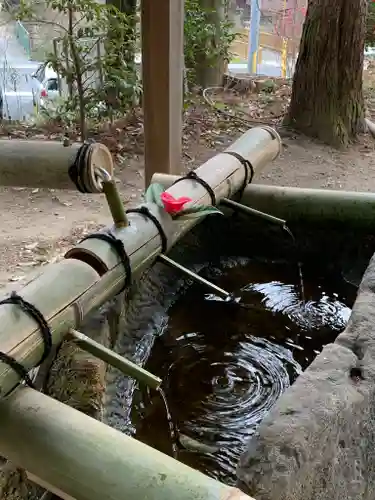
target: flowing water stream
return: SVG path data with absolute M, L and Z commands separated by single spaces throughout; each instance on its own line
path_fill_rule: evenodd
M 227 303 L 198 284 L 193 284 L 169 311 L 169 321 L 166 330 L 155 344 L 146 367 L 163 379 L 164 400 L 158 395 L 145 390 L 137 393 L 134 400 L 133 417 L 137 438 L 211 476 L 230 484 L 235 483 L 235 470 L 239 456 L 258 425 L 283 392 L 312 361 L 325 345 L 333 341 L 346 326 L 354 299 L 353 289 L 347 289 L 344 282 L 304 265 L 304 281 L 300 266 L 297 274 L 295 264 L 238 260 L 235 266 L 209 269 L 206 277 L 219 286 L 241 297 L 241 304 L 231 302 Z

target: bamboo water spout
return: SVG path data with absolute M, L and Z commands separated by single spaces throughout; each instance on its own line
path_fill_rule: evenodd
M 51 329 L 53 346 L 59 343 L 71 328 L 79 329 L 80 323 L 84 317 L 120 292 L 126 283 L 127 271 L 119 255 L 110 243 L 94 237 L 83 241 L 67 253 L 65 260 L 56 264 L 52 264 L 44 273 L 21 290 L 20 295 L 33 304 L 43 315 Z M 15 305 L 0 305 L 0 351 L 13 357 L 29 371 L 37 365 L 43 354 L 44 343 L 38 327 L 33 319 Z M 162 250 L 160 234 L 155 224 L 142 214 L 129 214 L 127 227 L 112 228 L 112 235 L 123 244 L 130 263 L 131 277 L 134 278 L 153 264 Z M 245 169 L 238 159 L 228 154 L 218 154 L 196 170 L 200 178 L 210 185 L 218 202 L 223 198 L 230 197 L 243 187 L 246 176 Z M 254 128 L 247 132 L 228 149 L 250 161 L 255 171 L 259 170 L 278 155 L 281 147 L 281 141 L 275 132 L 266 128 Z M 184 221 L 174 220 L 162 209 L 153 204 L 148 208 L 162 227 L 167 238 L 167 247 L 171 247 L 188 231 L 197 223 L 196 219 Z M 210 197 L 205 187 L 190 179 L 186 179 L 171 187 L 168 192 L 175 197 L 188 196 L 197 204 L 210 204 Z M 0 395 L 4 396 L 20 382 L 20 376 L 9 366 L 1 361 L 0 366 Z
M 72 328 L 68 333 L 68 338 L 70 338 L 82 349 L 90 353 L 94 356 L 102 360 L 108 364 L 116 368 L 124 374 L 124 375 L 135 378 L 140 384 L 146 385 L 156 390 L 160 387 L 162 380 L 158 377 L 152 374 L 141 367 L 123 357 L 109 349 L 96 342 L 80 332 Z

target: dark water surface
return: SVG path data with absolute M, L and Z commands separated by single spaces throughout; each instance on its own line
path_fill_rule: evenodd
M 161 397 L 146 390 L 137 393 L 134 402 L 133 420 L 137 430 L 136 437 L 150 445 L 209 475 L 229 484 L 234 484 L 237 461 L 248 439 L 281 394 L 311 362 L 326 344 L 333 342 L 338 334 L 344 329 L 350 315 L 354 290 L 345 286 L 345 281 L 324 275 L 315 269 L 302 269 L 304 280 L 302 290 L 298 268 L 292 264 L 252 261 L 236 261 L 221 269 L 210 268 L 205 276 L 221 287 L 240 296 L 243 305 L 223 303 L 219 298 L 209 294 L 202 286 L 193 284 L 170 310 L 168 327 L 155 344 L 146 367 L 163 379 L 163 385 L 174 429 L 175 438 L 168 424 L 165 407 Z M 189 438 L 199 443 L 189 442 Z

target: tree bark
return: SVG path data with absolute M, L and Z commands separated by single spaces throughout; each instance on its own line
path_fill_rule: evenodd
M 136 50 L 135 40 L 136 26 L 137 0 L 106 0 L 106 4 L 114 6 L 119 11 L 127 16 L 129 25 L 128 38 L 123 41 L 121 47 L 118 47 L 118 56 L 114 64 L 118 71 L 123 73 L 124 80 L 136 81 L 136 66 L 135 62 Z M 107 104 L 112 108 L 117 108 L 121 107 L 121 104 L 119 96 L 119 89 L 114 86 L 109 86 L 107 89 Z M 116 40 L 118 36 L 118 30 L 114 29 L 109 31 L 108 36 L 108 40 Z M 116 19 L 113 20 L 116 24 Z
M 225 62 L 223 58 L 218 56 L 216 61 L 207 61 L 205 57 L 203 56 L 202 60 L 197 68 L 197 84 L 204 88 L 212 86 L 220 86 L 223 84 L 223 80 L 225 69 Z M 216 26 L 216 31 L 215 36 L 211 43 L 213 47 L 218 47 L 220 44 L 220 24 L 224 17 L 224 8 L 222 0 L 200 0 L 200 2 L 202 9 L 207 9 L 208 12 L 207 17 L 208 21 Z
M 137 4 L 136 0 L 107 0 L 106 3 L 108 5 L 112 5 L 127 16 L 132 20 L 131 28 L 133 32 L 131 36 L 129 41 L 124 41 L 124 53 L 123 53 L 125 61 L 132 66 L 134 66 L 135 48 L 133 41 L 134 33 L 136 28 L 135 21 L 137 8 Z
M 321 140 L 336 147 L 348 145 L 364 127 L 364 103 L 362 89 L 362 78 L 367 6 L 367 0 L 309 0 L 293 82 L 292 94 L 289 112 L 285 120 L 287 124 L 307 135 Z

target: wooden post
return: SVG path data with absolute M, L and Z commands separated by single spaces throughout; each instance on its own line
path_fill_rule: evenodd
M 51 327 L 54 344 L 59 342 L 64 334 L 71 328 L 77 328 L 84 317 L 121 291 L 125 282 L 126 274 L 125 267 L 118 254 L 109 243 L 98 238 L 90 238 L 82 242 L 67 253 L 64 261 L 51 265 L 46 272 L 30 283 L 19 292 L 22 296 L 40 310 Z M 38 327 L 33 319 L 16 305 L 5 304 L 0 306 L 0 350 L 12 356 L 29 370 L 37 365 L 43 353 L 43 340 Z M 112 229 L 112 234 L 123 243 L 129 259 L 133 278 L 151 266 L 162 251 L 160 234 L 153 221 L 139 213 L 128 214 L 129 226 Z M 244 167 L 236 157 L 225 152 L 212 158 L 196 170 L 196 174 L 209 184 L 214 192 L 217 203 L 223 198 L 231 197 L 242 187 L 247 176 Z M 281 140 L 275 131 L 267 127 L 250 129 L 225 151 L 235 153 L 250 162 L 256 172 L 279 155 L 281 147 Z M 154 203 L 147 206 L 158 220 L 166 235 L 168 249 L 172 246 L 197 223 L 197 218 L 183 221 L 174 220 L 164 210 Z M 191 179 L 185 179 L 168 189 L 169 194 L 177 198 L 187 196 L 196 204 L 211 204 L 211 199 L 206 187 Z M 20 376 L 7 364 L 0 363 L 0 390 L 2 395 L 6 394 L 19 383 Z
M 40 483 L 53 486 L 54 491 L 64 492 L 63 496 L 77 500 L 138 500 L 142 499 L 165 500 L 252 500 L 239 490 L 228 486 L 208 477 L 201 473 L 98 421 L 33 389 L 22 387 L 13 392 L 9 397 L 0 402 L 0 454 L 16 465 L 28 471 Z
M 142 44 L 143 98 L 144 120 L 145 152 L 145 177 L 146 187 L 150 183 L 153 173 L 157 172 L 170 173 L 181 173 L 182 136 L 183 84 L 183 24 L 184 0 L 141 0 L 142 15 L 141 20 Z

